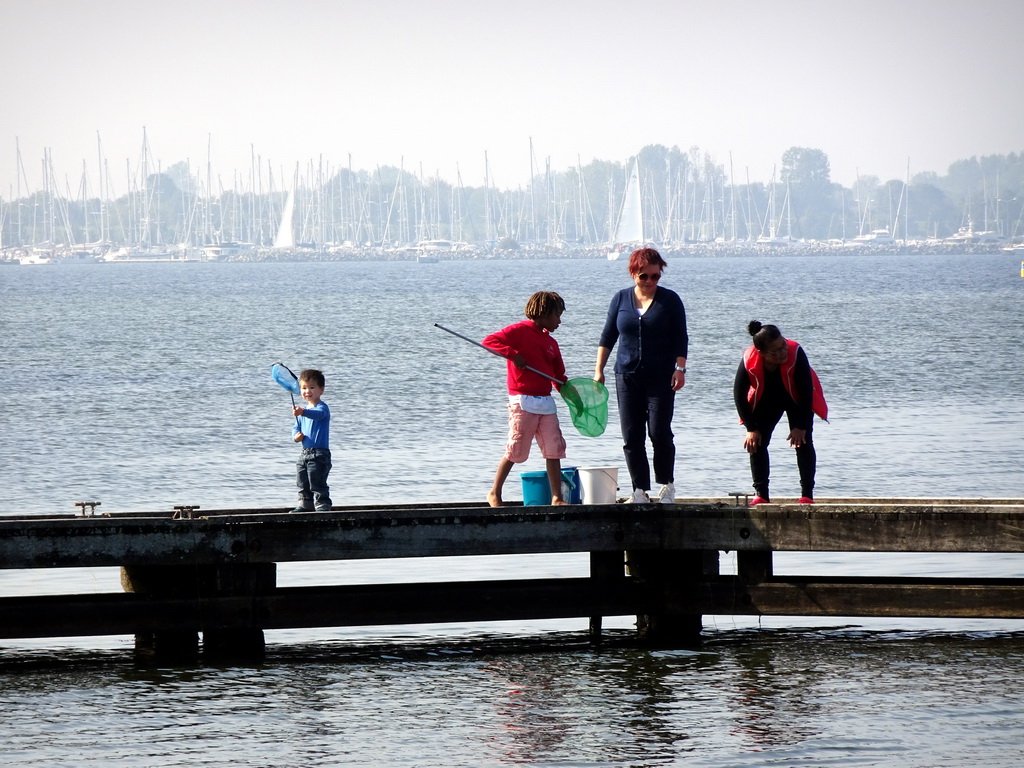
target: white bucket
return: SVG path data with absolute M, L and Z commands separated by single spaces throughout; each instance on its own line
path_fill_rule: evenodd
M 618 467 L 579 467 L 578 470 L 582 492 L 582 504 L 610 504 L 616 502 Z

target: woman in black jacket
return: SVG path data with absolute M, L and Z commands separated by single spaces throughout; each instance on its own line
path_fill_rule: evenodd
M 651 472 L 646 449 L 647 435 L 651 437 L 655 480 L 662 485 L 656 500 L 672 504 L 675 499 L 674 475 L 675 453 L 671 423 L 673 418 L 675 393 L 685 385 L 688 338 L 684 305 L 678 294 L 659 285 L 666 263 L 658 252 L 651 248 L 640 248 L 631 253 L 629 269 L 634 285 L 615 293 L 599 341 L 594 379 L 603 383 L 605 366 L 616 343 L 618 347 L 615 364 L 616 392 L 627 468 L 632 482 L 632 503 L 650 502 Z

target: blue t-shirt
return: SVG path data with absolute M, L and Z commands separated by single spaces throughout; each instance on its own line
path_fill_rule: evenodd
M 320 401 L 316 406 L 304 405 L 304 414 L 298 418 L 298 425 L 293 431 L 293 436 L 301 431 L 303 435 L 302 448 L 329 448 L 329 437 L 330 409 L 324 401 Z

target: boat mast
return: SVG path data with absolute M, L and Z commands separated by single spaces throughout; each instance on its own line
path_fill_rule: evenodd
M 99 242 L 104 245 L 107 240 L 107 232 L 106 221 L 104 179 L 104 167 L 101 142 L 99 131 L 97 131 L 97 149 L 98 169 L 99 183 L 98 187 L 99 203 Z
M 529 177 L 530 193 L 530 227 L 529 238 L 531 242 L 537 242 L 538 238 L 537 227 L 536 202 L 536 189 L 535 178 L 536 178 L 534 149 L 531 137 L 529 137 L 530 173 Z
M 87 173 L 87 164 L 83 158 L 82 165 L 82 175 L 80 185 L 80 191 L 82 203 L 83 221 L 83 243 L 89 243 L 89 233 L 90 229 L 89 222 L 88 196 Z
M 735 190 L 734 171 L 732 154 L 730 150 L 729 154 L 730 176 L 730 205 L 731 235 L 731 241 L 735 242 L 737 238 L 736 221 L 736 205 Z
M 24 169 L 22 157 L 20 151 L 19 139 L 16 136 L 16 183 L 17 191 L 15 199 L 18 201 L 17 222 L 17 243 L 19 247 L 23 245 L 22 232 L 22 215 L 21 192 L 21 180 L 24 173 Z
M 492 239 L 492 222 L 491 201 L 490 178 L 488 155 L 485 149 L 484 154 L 485 167 L 484 180 L 485 236 L 485 241 L 489 243 Z
M 791 208 L 790 183 L 788 179 L 787 180 L 786 187 L 787 185 L 785 202 L 787 219 L 787 240 L 793 241 Z
M 904 207 L 904 243 L 909 242 L 909 210 L 910 158 L 908 157 L 907 165 L 906 184 L 905 182 L 906 199 Z

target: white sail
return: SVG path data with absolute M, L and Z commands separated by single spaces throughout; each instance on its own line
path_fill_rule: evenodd
M 644 242 L 643 219 L 640 183 L 637 163 L 635 160 L 626 188 L 613 242 L 620 244 Z
M 618 259 L 626 250 L 620 246 L 634 244 L 638 248 L 644 243 L 643 218 L 640 183 L 637 161 L 635 159 L 625 191 L 612 242 L 613 247 L 608 256 L 609 260 Z
M 295 240 L 293 223 L 294 213 L 294 187 L 288 194 L 277 234 L 274 241 L 273 248 L 295 248 Z

